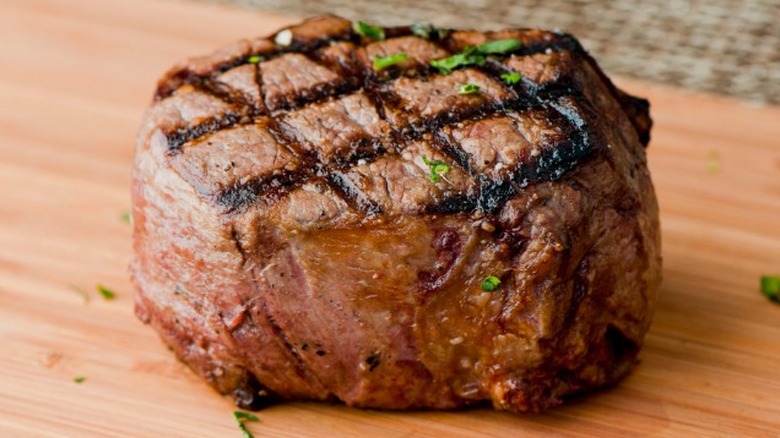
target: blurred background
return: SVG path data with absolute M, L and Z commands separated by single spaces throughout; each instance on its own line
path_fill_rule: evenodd
M 595 57 L 607 72 L 679 86 L 690 89 L 734 96 L 760 103 L 780 104 L 780 0 L 626 0 L 614 1 L 592 0 L 525 0 L 504 2 L 488 0 L 198 0 L 212 3 L 217 2 L 267 10 L 293 16 L 307 16 L 331 12 L 352 19 L 361 19 L 386 25 L 415 23 L 431 23 L 439 26 L 485 28 L 510 27 L 535 27 L 564 30 L 574 34 Z

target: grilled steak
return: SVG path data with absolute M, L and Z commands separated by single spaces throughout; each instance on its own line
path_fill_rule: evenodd
M 417 26 L 366 30 L 336 16 L 308 20 L 267 38 L 244 40 L 172 68 L 161 80 L 138 137 L 133 176 L 134 260 L 132 264 L 138 318 L 152 325 L 183 362 L 242 407 L 257 407 L 270 401 L 299 399 L 340 401 L 352 406 L 388 409 L 427 408 L 446 409 L 488 401 L 501 410 L 532 413 L 555 405 L 566 395 L 616 382 L 631 370 L 651 320 L 661 268 L 657 206 L 644 151 L 649 138 L 648 103 L 617 90 L 572 36 L 539 30 L 447 31 Z

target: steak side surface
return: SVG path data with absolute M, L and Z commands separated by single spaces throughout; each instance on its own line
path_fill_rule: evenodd
M 565 34 L 525 29 L 490 32 L 446 31 L 421 27 L 384 28 L 384 39 L 357 34 L 348 20 L 329 16 L 311 19 L 266 38 L 244 40 L 176 66 L 161 79 L 137 139 L 132 185 L 134 250 L 132 266 L 137 316 L 155 329 L 183 362 L 243 408 L 279 400 L 333 400 L 353 406 L 388 409 L 452 408 L 490 401 L 497 410 L 537 412 L 559 403 L 564 396 L 616 382 L 632 369 L 651 320 L 661 273 L 658 210 L 645 155 L 651 125 L 647 102 L 618 91 L 574 38 Z M 444 72 L 430 64 L 458 53 L 485 58 Z M 469 47 L 515 38 L 520 44 L 505 53 L 484 54 Z M 395 55 L 396 63 L 379 69 L 374 62 Z M 501 280 L 494 291 L 483 285 L 488 276 Z M 463 93 L 463 85 L 477 85 L 477 92 Z

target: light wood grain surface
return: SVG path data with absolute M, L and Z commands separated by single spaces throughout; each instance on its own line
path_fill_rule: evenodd
M 129 206 L 129 176 L 133 137 L 157 77 L 176 60 L 210 50 L 240 37 L 267 33 L 292 19 L 190 3 L 152 1 L 108 2 L 98 0 L 3 0 L 0 4 L 0 437 L 119 436 L 148 437 L 240 437 L 229 404 L 175 360 L 153 331 L 134 319 L 127 267 L 130 256 L 130 227 L 119 218 Z M 544 415 L 520 416 L 481 409 L 458 412 L 388 413 L 309 403 L 282 404 L 259 412 L 262 422 L 250 425 L 256 436 L 421 437 L 528 436 L 763 436 L 780 437 L 780 307 L 767 301 L 757 290 L 761 273 L 780 273 L 780 111 L 636 82 L 618 81 L 627 90 L 651 98 L 656 125 L 648 154 L 661 205 L 664 249 L 664 284 L 655 320 L 636 371 L 615 389 L 582 396 Z M 94 291 L 99 282 L 117 291 L 116 300 L 106 301 Z M 88 303 L 71 286 L 83 287 L 92 296 Z M 72 381 L 78 374 L 87 377 L 81 385 Z

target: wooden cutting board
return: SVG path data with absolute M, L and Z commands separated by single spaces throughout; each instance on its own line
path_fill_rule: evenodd
M 188 3 L 152 1 L 108 2 L 97 0 L 3 0 L 0 4 L 0 436 L 240 437 L 228 403 L 176 361 L 151 330 L 134 319 L 127 267 L 130 256 L 130 227 L 119 218 L 129 206 L 129 177 L 133 137 L 157 77 L 177 59 L 204 52 L 243 36 L 263 34 L 293 20 L 254 12 Z M 458 412 L 387 413 L 311 403 L 293 403 L 271 407 L 259 413 L 262 422 L 250 425 L 256 436 L 410 437 L 539 436 L 780 436 L 780 309 L 758 293 L 761 273 L 780 273 L 780 111 L 621 79 L 626 90 L 650 98 L 656 124 L 648 156 L 661 204 L 664 251 L 664 283 L 655 321 L 635 372 L 616 388 L 577 398 L 544 415 L 521 416 L 481 409 Z M 94 291 L 98 282 L 116 290 L 116 299 L 107 302 Z M 89 292 L 87 303 L 73 286 Z M 84 383 L 74 383 L 75 376 L 86 376 Z

